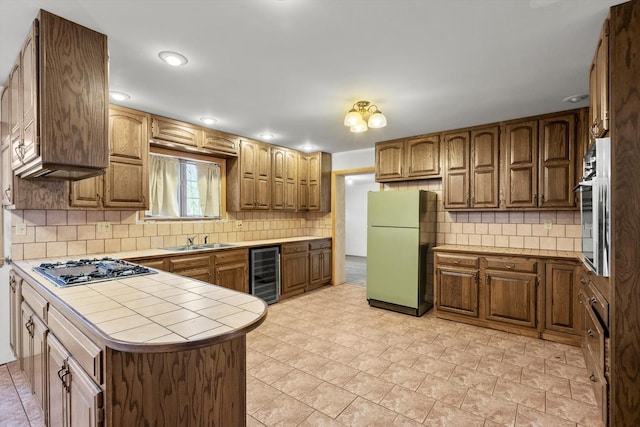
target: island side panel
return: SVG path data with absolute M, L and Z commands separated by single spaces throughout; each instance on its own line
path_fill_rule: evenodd
M 107 426 L 159 425 L 224 426 L 246 426 L 246 336 L 242 335 L 218 344 L 191 350 L 163 353 L 131 353 L 107 349 L 107 377 L 106 384 L 108 400 L 105 407 Z

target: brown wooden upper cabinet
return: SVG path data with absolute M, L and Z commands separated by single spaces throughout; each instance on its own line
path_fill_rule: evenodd
M 516 123 L 508 123 L 504 128 L 504 141 L 503 155 L 506 173 L 504 183 L 505 207 L 510 208 L 575 208 L 575 198 L 572 189 L 575 184 L 576 156 L 576 114 L 564 114 L 556 116 L 547 116 L 538 120 L 532 120 Z
M 70 205 L 78 207 L 131 209 L 147 209 L 149 189 L 148 166 L 149 149 L 148 138 L 148 114 L 118 106 L 112 105 L 109 110 L 109 166 L 104 176 L 91 178 L 71 183 Z
M 376 182 L 382 182 L 440 177 L 440 134 L 436 135 L 426 135 L 400 140 L 376 143 L 375 155 L 376 169 Z
M 443 134 L 446 163 L 444 175 L 444 206 L 448 209 L 488 208 L 496 208 L 500 205 L 498 196 L 499 172 L 498 156 L 499 148 L 499 126 L 493 126 L 484 128 L 478 128 L 468 131 Z
M 282 147 L 273 146 L 271 150 L 272 160 L 272 184 L 271 193 L 272 197 L 271 208 L 274 210 L 294 210 L 297 208 L 298 190 L 298 156 L 296 152 Z
M 203 154 L 216 155 L 223 157 L 236 157 L 238 153 L 240 138 L 234 135 L 176 120 L 157 116 L 152 116 L 151 121 L 151 129 L 150 131 L 152 144 L 165 147 L 176 150 L 183 151 L 194 152 Z
M 16 174 L 22 178 L 79 179 L 103 174 L 108 165 L 107 138 L 108 94 L 108 57 L 106 36 L 40 9 L 23 45 L 18 58 L 5 85 L 11 90 L 11 104 L 12 166 Z M 88 87 L 92 90 L 76 90 Z
M 589 80 L 590 86 L 590 127 L 591 133 L 594 138 L 602 137 L 608 132 L 609 126 L 609 119 L 608 115 L 609 103 L 608 97 L 609 87 L 609 74 L 608 70 L 609 52 L 609 21 L 607 18 L 603 25 L 598 43 L 590 70 Z
M 317 153 L 300 154 L 298 161 L 298 192 L 299 196 L 298 201 L 298 210 L 303 211 L 329 212 L 331 208 L 331 195 L 330 190 L 331 168 L 331 155 L 323 152 L 315 152 Z
M 241 140 L 239 158 L 230 160 L 227 166 L 227 209 L 231 211 L 248 210 L 270 210 L 271 202 L 271 146 L 257 141 Z

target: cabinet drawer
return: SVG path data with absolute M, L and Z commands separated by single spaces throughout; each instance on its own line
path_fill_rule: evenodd
M 537 270 L 537 260 L 520 258 L 510 258 L 504 257 L 496 258 L 492 258 L 486 257 L 487 269 L 497 270 L 514 271 L 528 272 L 535 273 Z
M 184 271 L 196 269 L 209 268 L 211 265 L 211 254 L 205 255 L 182 256 L 175 258 L 170 258 L 168 264 L 168 269 L 170 272 L 177 273 Z
M 475 256 L 453 254 L 449 254 L 437 253 L 436 256 L 436 263 L 440 265 L 440 264 L 444 264 L 457 266 L 461 266 L 473 268 L 479 268 L 479 258 Z
M 586 307 L 591 306 L 600 318 L 606 328 L 610 327 L 609 326 L 609 304 L 599 291 L 596 289 L 594 284 L 589 280 L 587 284 L 583 283 L 584 277 L 580 280 L 583 285 L 584 300 Z
M 248 250 L 244 249 L 245 250 L 228 250 L 216 251 L 213 255 L 213 260 L 215 265 L 226 264 L 230 263 L 243 262 L 248 262 Z
M 597 404 L 600 411 L 601 420 L 603 421 L 603 425 L 607 425 L 607 421 L 608 415 L 607 411 L 608 407 L 607 403 L 608 395 L 607 388 L 608 390 L 608 383 L 596 361 L 591 353 L 587 351 L 585 357 L 585 361 L 587 368 L 587 373 L 589 377 Z
M 308 251 L 308 242 L 304 241 L 306 242 L 292 243 L 284 244 L 281 246 L 282 252 L 283 255 L 290 254 L 304 252 Z
M 309 242 L 309 249 L 311 250 L 322 249 L 331 248 L 332 244 L 331 239 L 323 239 L 321 240 L 314 240 Z
M 130 262 L 148 267 L 160 270 L 165 270 L 165 260 L 162 258 L 156 259 L 150 258 L 152 259 L 148 259 L 134 260 Z
M 61 313 L 52 306 L 49 311 L 48 325 L 50 330 L 73 357 L 82 367 L 98 384 L 102 384 L 103 377 L 102 372 L 102 350 L 97 346 L 77 328 Z
M 604 372 L 605 344 L 605 333 L 600 323 L 592 309 L 587 305 L 585 305 L 585 342 L 587 348 L 593 357 L 596 364 L 595 369 L 602 373 Z
M 37 316 L 41 319 L 46 321 L 47 317 L 48 306 L 48 302 L 39 294 L 25 281 L 23 281 L 22 288 L 22 295 L 24 300 L 32 309 Z

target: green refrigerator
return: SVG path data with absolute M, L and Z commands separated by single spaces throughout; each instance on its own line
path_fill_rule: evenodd
M 433 249 L 436 237 L 436 193 L 415 189 L 414 191 L 384 191 L 368 193 L 367 221 L 367 298 L 370 306 L 378 307 L 416 316 L 420 316 L 433 307 Z

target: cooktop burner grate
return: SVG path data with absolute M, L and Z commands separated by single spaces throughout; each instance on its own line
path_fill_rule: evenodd
M 104 281 L 113 280 L 124 277 L 129 277 L 156 273 L 158 272 L 147 267 L 141 266 L 124 261 L 106 257 L 101 259 L 89 259 L 71 260 L 66 262 L 50 263 L 43 263 L 39 266 L 34 268 L 34 270 L 52 282 L 58 287 L 64 287 Z

